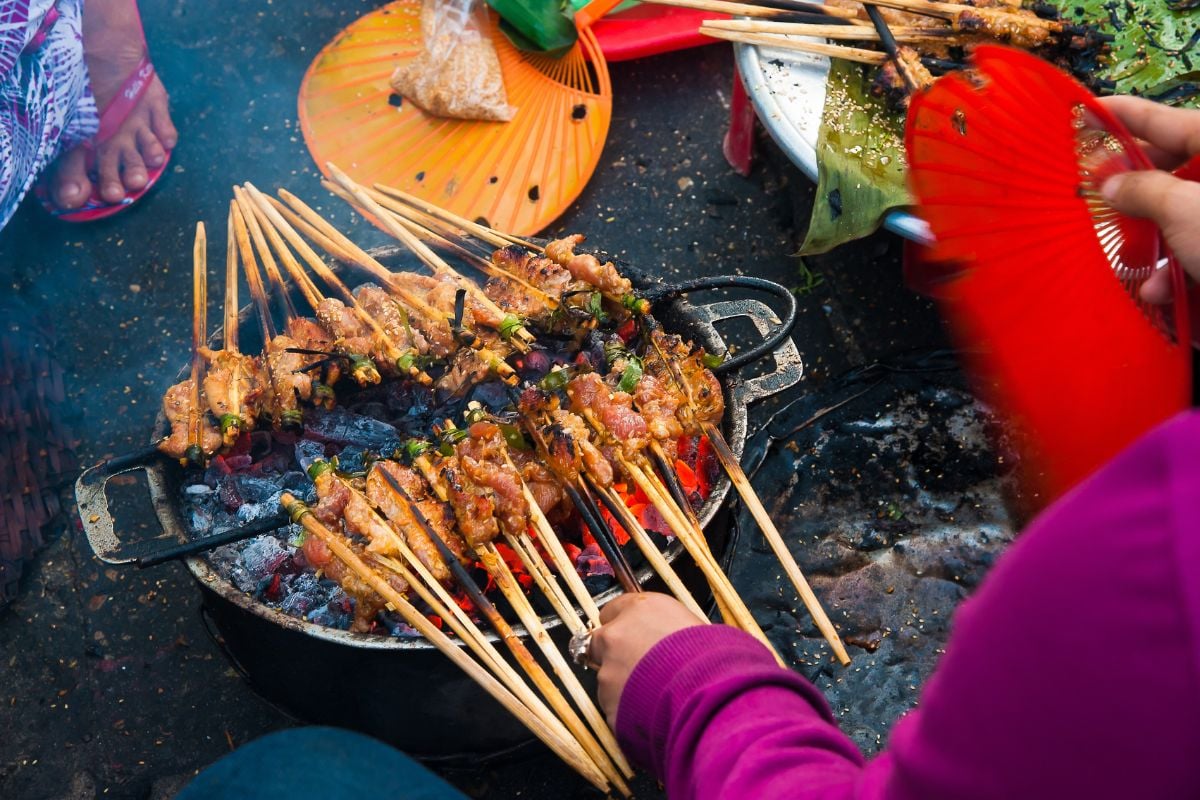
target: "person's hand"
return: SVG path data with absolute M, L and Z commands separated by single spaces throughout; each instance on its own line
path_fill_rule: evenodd
M 1191 158 L 1200 155 L 1200 110 L 1177 109 L 1141 98 L 1118 96 L 1100 100 L 1142 143 L 1143 148 L 1158 170 L 1122 173 L 1106 181 L 1101 192 L 1113 209 L 1130 216 L 1149 218 L 1159 226 L 1168 245 L 1186 272 L 1195 280 L 1200 280 L 1200 183 L 1179 179 L 1164 171 L 1176 168 Z M 1160 270 L 1141 287 L 1141 296 L 1146 302 L 1163 303 L 1171 299 L 1169 280 L 1165 271 Z
M 669 635 L 685 628 L 704 624 L 673 597 L 656 593 L 623 594 L 605 606 L 600 615 L 601 626 L 594 631 L 588 657 L 598 668 L 598 700 L 611 726 L 615 728 L 617 712 L 621 694 L 636 665 L 651 648 Z

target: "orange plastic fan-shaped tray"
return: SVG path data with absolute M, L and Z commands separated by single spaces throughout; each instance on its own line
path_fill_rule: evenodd
M 304 78 L 299 95 L 299 117 L 305 141 L 322 172 L 331 160 L 359 183 L 392 185 L 471 219 L 484 218 L 491 227 L 522 235 L 535 234 L 560 215 L 581 191 L 596 167 L 612 118 L 611 88 L 605 63 L 592 34 L 584 28 L 569 53 L 557 59 L 519 52 L 496 30 L 494 14 L 489 19 L 489 33 L 496 44 L 509 102 L 518 111 L 507 123 L 454 120 L 435 117 L 393 94 L 388 81 L 396 67 L 421 53 L 420 0 L 399 0 L 363 17 L 342 31 L 315 59 Z

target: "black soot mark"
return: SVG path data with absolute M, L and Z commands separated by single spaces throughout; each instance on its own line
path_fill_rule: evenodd
M 585 104 L 581 103 L 575 105 L 572 110 L 571 116 L 572 120 L 579 121 L 585 119 L 587 115 L 587 108 Z
M 831 219 L 836 220 L 841 216 L 843 208 L 840 189 L 834 189 L 828 193 L 828 201 L 831 212 Z
M 528 191 L 528 196 L 530 201 L 537 202 L 540 197 L 540 193 L 538 185 L 532 185 Z
M 390 106 L 398 108 L 402 106 L 403 102 L 403 97 L 397 93 L 394 92 L 388 95 L 387 101 Z

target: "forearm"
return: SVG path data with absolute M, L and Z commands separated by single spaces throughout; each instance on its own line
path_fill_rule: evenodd
M 688 628 L 665 639 L 640 662 L 623 692 L 616 725 L 623 745 L 634 758 L 664 781 L 669 798 L 754 798 L 758 800 L 817 798 L 828 800 L 851 797 L 859 780 L 864 760 L 854 744 L 838 730 L 821 694 L 801 676 L 777 666 L 768 651 L 746 634 L 724 625 Z

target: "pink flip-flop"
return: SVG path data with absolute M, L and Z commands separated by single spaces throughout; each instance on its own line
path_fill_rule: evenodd
M 45 210 L 59 220 L 76 223 L 87 222 L 105 218 L 120 212 L 137 201 L 153 188 L 165 171 L 170 161 L 172 151 L 167 148 L 162 165 L 152 168 L 147 166 L 147 183 L 142 189 L 129 193 L 117 203 L 109 203 L 100 197 L 94 176 L 96 146 L 114 136 L 152 83 L 155 75 L 155 70 L 147 54 L 128 76 L 118 92 L 101 114 L 98 131 L 95 137 L 82 145 L 88 150 L 87 167 L 93 186 L 91 195 L 83 206 L 73 209 L 61 209 L 54 203 L 46 179 L 38 181 L 35 191 Z

